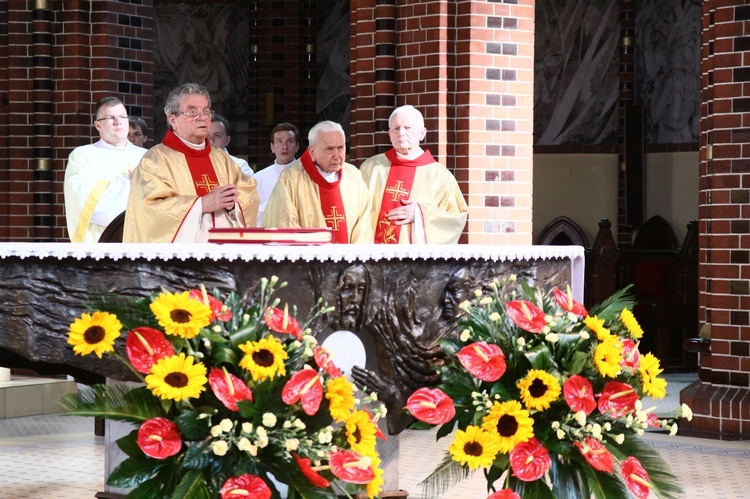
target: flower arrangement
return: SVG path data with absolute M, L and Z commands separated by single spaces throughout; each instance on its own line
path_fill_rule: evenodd
M 572 299 L 570 289 L 546 292 L 512 276 L 501 281 L 494 281 L 487 294 L 477 289 L 474 298 L 461 304 L 460 337 L 440 340 L 450 362 L 441 367 L 441 384 L 435 388 L 420 388 L 409 397 L 406 409 L 417 419 L 416 428 L 439 426 L 438 439 L 453 433 L 453 440 L 442 463 L 422 484 L 426 497 L 435 497 L 477 469 L 483 468 L 491 498 L 594 498 L 609 499 L 633 496 L 644 499 L 653 491 L 657 497 L 677 497 L 682 490 L 660 456 L 640 438 L 649 426 L 667 428 L 673 436 L 677 431 L 676 418 L 693 416 L 685 404 L 672 417 L 658 418 L 654 413 L 655 407 L 644 407 L 643 397 L 664 398 L 667 388 L 658 359 L 650 353 L 642 354 L 637 350 L 643 331 L 631 312 L 633 301 L 625 288 L 588 312 L 583 305 Z
M 163 292 L 135 304 L 110 304 L 109 310 L 84 313 L 71 325 L 68 340 L 77 355 L 112 355 L 123 362 L 143 384 L 133 388 L 99 385 L 76 394 L 68 394 L 60 401 L 70 414 L 101 417 L 135 424 L 134 430 L 116 442 L 128 457 L 113 470 L 106 482 L 113 487 L 133 488 L 128 497 L 230 498 L 239 497 L 266 499 L 284 494 L 289 498 L 324 498 L 346 496 L 362 490 L 372 499 L 383 485 L 381 462 L 376 449 L 376 437 L 385 438 L 376 425 L 386 410 L 372 395 L 363 394 L 343 375 L 306 327 L 318 316 L 330 311 L 318 302 L 303 325 L 271 295 L 286 285 L 274 277 L 261 279 L 259 300 L 255 303 L 234 293 L 209 295 L 204 288 L 177 293 Z M 114 347 L 123 329 L 128 330 L 123 354 Z M 111 309 L 124 308 L 115 315 Z

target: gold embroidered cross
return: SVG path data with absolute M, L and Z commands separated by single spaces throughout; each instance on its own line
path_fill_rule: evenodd
M 344 215 L 338 214 L 337 206 L 332 206 L 331 214 L 324 218 L 327 225 L 331 226 L 332 230 L 337 231 L 339 230 L 339 223 L 345 221 Z
M 392 201 L 397 201 L 400 197 L 404 196 L 408 196 L 409 191 L 402 189 L 403 185 L 403 181 L 399 179 L 396 183 L 395 187 L 388 187 L 386 190 L 387 193 L 392 194 Z
M 209 175 L 203 173 L 201 182 L 196 183 L 196 190 L 199 188 L 205 189 L 206 193 L 212 192 L 215 187 L 219 185 L 217 182 L 213 182 L 209 179 Z

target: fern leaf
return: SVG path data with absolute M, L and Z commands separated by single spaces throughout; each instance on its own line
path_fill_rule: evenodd
M 144 387 L 134 388 L 122 385 L 113 386 L 95 385 L 88 389 L 65 394 L 59 399 L 58 403 L 68 414 L 78 416 L 97 417 L 139 424 L 151 418 L 165 415 L 161 405 L 151 392 Z
M 462 466 L 456 461 L 446 452 L 443 460 L 427 478 L 418 484 L 418 487 L 423 490 L 422 497 L 427 498 L 433 498 L 438 497 L 453 486 L 469 477 L 473 473 L 467 468 Z

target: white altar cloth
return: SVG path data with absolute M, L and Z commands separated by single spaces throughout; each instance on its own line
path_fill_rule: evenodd
M 211 244 L 123 244 L 111 243 L 76 244 L 68 243 L 0 243 L 0 259 L 9 257 L 28 258 L 75 258 L 111 259 L 182 260 L 195 259 L 255 261 L 375 261 L 387 259 L 453 259 L 457 260 L 474 259 L 493 261 L 509 261 L 543 259 L 569 259 L 571 271 L 571 288 L 575 299 L 582 302 L 584 290 L 584 247 L 578 246 L 507 245 L 503 246 L 483 245 L 342 245 L 332 244 L 316 246 Z

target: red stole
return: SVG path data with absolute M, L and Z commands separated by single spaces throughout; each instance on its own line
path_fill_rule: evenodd
M 314 163 L 307 149 L 300 158 L 300 162 L 309 176 L 317 185 L 319 189 L 320 201 L 320 206 L 327 226 L 333 230 L 333 243 L 349 243 L 348 231 L 343 201 L 340 190 L 340 184 L 343 174 L 343 167 L 338 173 L 339 177 L 337 181 L 331 183 L 325 180 Z
M 219 181 L 209 156 L 211 150 L 210 143 L 206 140 L 206 147 L 202 150 L 196 150 L 189 147 L 171 130 L 168 130 L 162 142 L 165 145 L 185 155 L 186 160 L 192 176 L 196 193 L 200 197 L 210 192 L 215 188 L 219 186 Z
M 386 158 L 391 162 L 390 168 L 384 191 L 374 237 L 374 242 L 381 244 L 398 244 L 402 225 L 396 225 L 386 218 L 386 214 L 392 209 L 401 206 L 401 200 L 409 199 L 417 167 L 436 162 L 430 152 L 426 151 L 420 156 L 413 160 L 405 160 L 398 157 L 396 151 L 392 148 L 385 153 Z

